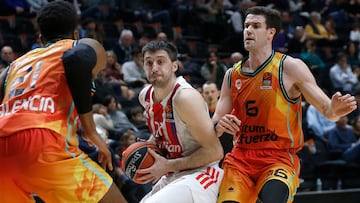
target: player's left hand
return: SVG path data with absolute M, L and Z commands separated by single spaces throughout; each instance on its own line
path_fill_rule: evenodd
M 341 95 L 341 93 L 340 92 L 336 92 L 332 97 L 331 102 L 331 106 L 332 110 L 335 115 L 340 117 L 348 114 L 355 110 L 357 107 L 357 103 L 354 96 L 353 96 L 349 94 Z
M 112 171 L 113 169 L 111 153 L 108 148 L 108 147 L 104 141 L 103 144 L 98 144 L 97 146 L 99 151 L 98 156 L 98 161 L 101 165 L 106 171 L 106 167 L 107 168 Z
M 154 157 L 155 158 L 155 162 L 154 163 L 151 167 L 144 169 L 138 169 L 136 173 L 143 174 L 142 176 L 138 178 L 139 182 L 145 184 L 150 182 L 155 183 L 165 174 L 169 172 L 168 168 L 167 167 L 168 160 L 164 157 L 155 152 L 154 150 L 150 149 L 149 150 L 150 155 Z
M 240 127 L 241 122 L 235 115 L 229 114 L 225 114 L 218 122 L 216 126 L 215 125 L 216 133 L 219 137 L 220 136 L 225 132 L 230 134 L 235 135 L 240 129 L 239 125 Z

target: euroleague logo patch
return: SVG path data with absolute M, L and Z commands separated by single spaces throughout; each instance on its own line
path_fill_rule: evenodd
M 272 89 L 272 73 L 270 72 L 265 72 L 263 76 L 262 82 L 262 86 L 261 84 L 260 89 Z

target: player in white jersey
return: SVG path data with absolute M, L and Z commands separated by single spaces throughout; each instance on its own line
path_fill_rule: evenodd
M 137 171 L 145 175 L 140 179 L 145 183 L 152 182 L 157 182 L 153 188 L 153 190 L 142 199 L 141 203 L 166 203 L 170 202 L 175 203 L 215 203 L 217 198 L 219 185 L 223 176 L 223 171 L 218 166 L 218 161 L 223 157 L 223 153 L 221 145 L 215 134 L 214 128 L 208 113 L 207 107 L 200 93 L 196 90 L 181 77 L 176 77 L 176 72 L 178 68 L 176 47 L 166 41 L 151 41 L 143 47 L 142 53 L 144 60 L 144 66 L 147 77 L 151 85 L 144 88 L 140 93 L 139 98 L 140 102 L 145 108 L 149 127 L 152 135 L 149 141 L 154 143 L 165 152 L 165 157 L 159 155 L 152 151 L 149 152 L 155 157 L 155 164 L 149 168 Z

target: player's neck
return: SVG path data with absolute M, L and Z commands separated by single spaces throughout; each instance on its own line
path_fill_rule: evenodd
M 157 102 L 161 102 L 164 98 L 170 94 L 174 87 L 176 83 L 176 78 L 174 79 L 170 79 L 166 84 L 166 85 L 161 87 L 157 86 L 153 86 L 154 88 L 154 96 L 153 101 L 157 103 Z
M 249 57 L 247 65 L 248 68 L 252 70 L 255 70 L 267 60 L 271 55 L 273 50 L 272 49 L 264 48 L 259 51 L 253 52 L 249 52 Z

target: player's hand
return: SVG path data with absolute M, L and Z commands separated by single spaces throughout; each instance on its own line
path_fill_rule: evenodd
M 100 144 L 97 146 L 99 151 L 98 157 L 98 161 L 101 165 L 106 171 L 106 167 L 107 168 L 112 171 L 113 169 L 111 153 L 109 150 L 107 145 L 106 145 L 104 141 L 103 144 Z
M 168 168 L 166 167 L 168 162 L 168 160 L 164 157 L 158 154 L 153 150 L 149 148 L 149 154 L 155 158 L 155 162 L 154 163 L 151 167 L 144 169 L 138 169 L 137 172 L 138 173 L 143 175 L 137 179 L 143 184 L 150 183 L 150 182 L 155 183 L 165 174 L 169 172 Z
M 342 95 L 340 92 L 336 92 L 332 97 L 331 102 L 331 107 L 334 114 L 339 117 L 344 116 L 348 114 L 357 108 L 357 103 L 354 96 L 353 96 L 349 94 Z
M 240 126 L 241 122 L 235 115 L 229 114 L 225 114 L 218 122 L 215 127 L 216 132 L 217 136 L 221 136 L 224 132 L 234 135 L 240 130 Z

